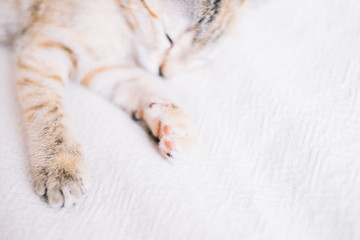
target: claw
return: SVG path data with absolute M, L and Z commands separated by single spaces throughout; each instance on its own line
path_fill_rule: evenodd
M 137 121 L 141 120 L 141 115 L 139 110 L 137 110 L 133 112 L 132 115 L 133 120 Z

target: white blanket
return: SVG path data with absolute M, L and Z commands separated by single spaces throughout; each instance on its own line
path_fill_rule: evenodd
M 78 140 L 83 143 L 92 180 L 92 187 L 82 202 L 72 209 L 53 210 L 33 192 L 23 137 L 23 128 L 10 68 L 10 50 L 4 47 L 0 50 L 0 239 L 8 240 L 31 239 L 147 239 L 155 240 L 200 239 L 270 239 L 283 240 L 312 239 L 321 240 L 360 239 L 360 0 L 331 1 L 327 0 L 249 0 L 245 5 L 238 32 L 221 56 L 202 69 L 186 73 L 166 83 L 182 105 L 195 119 L 200 140 L 196 153 L 178 163 L 169 163 L 159 155 L 156 145 L 143 129 L 118 108 L 80 86 L 71 83 L 67 91 L 66 101 Z

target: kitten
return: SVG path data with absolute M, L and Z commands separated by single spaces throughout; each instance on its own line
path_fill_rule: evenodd
M 208 48 L 224 33 L 242 0 L 89 0 L 0 0 L 2 8 L 0 12 L 0 23 L 3 27 L 1 36 L 17 38 L 15 51 L 16 57 L 16 84 L 20 102 L 23 110 L 30 158 L 30 165 L 36 193 L 40 195 L 46 195 L 50 205 L 57 207 L 70 207 L 79 200 L 88 187 L 89 180 L 79 144 L 73 135 L 70 127 L 68 114 L 63 103 L 63 95 L 65 87 L 70 79 L 78 82 L 99 94 L 133 115 L 136 120 L 142 119 L 147 125 L 154 136 L 158 138 L 160 151 L 166 158 L 175 157 L 192 146 L 195 138 L 191 120 L 173 101 L 170 94 L 161 85 L 162 77 L 169 77 L 186 68 L 196 65 L 196 59 L 209 53 Z

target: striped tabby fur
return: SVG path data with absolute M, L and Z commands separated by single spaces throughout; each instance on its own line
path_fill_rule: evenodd
M 163 87 L 158 72 L 165 77 L 171 76 L 184 68 L 191 67 L 197 55 L 208 52 L 209 47 L 223 34 L 232 19 L 241 0 L 69 0 L 0 0 L 1 5 L 0 16 L 0 41 L 17 38 L 15 43 L 16 63 L 16 80 L 18 93 L 24 115 L 30 159 L 30 163 L 36 194 L 46 195 L 50 206 L 72 206 L 85 192 L 89 184 L 89 180 L 79 144 L 72 133 L 67 112 L 63 103 L 64 90 L 69 80 L 76 81 L 106 98 L 126 111 L 133 114 L 136 120 L 141 119 L 147 124 L 153 135 L 159 139 L 160 152 L 167 158 L 174 157 L 193 146 L 195 137 L 190 118 L 173 102 L 170 95 Z

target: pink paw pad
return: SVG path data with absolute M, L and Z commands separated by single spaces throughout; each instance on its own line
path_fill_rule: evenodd
M 158 137 L 160 141 L 165 136 L 166 136 L 170 135 L 174 133 L 172 129 L 167 125 L 162 125 L 160 122 L 160 125 L 158 133 Z M 165 140 L 164 143 L 165 146 L 171 151 L 175 149 L 174 143 L 173 142 L 169 140 Z M 165 154 L 169 157 L 172 157 L 172 154 L 169 152 L 168 152 Z
M 170 141 L 165 141 L 165 145 L 171 150 L 174 150 L 174 144 Z

